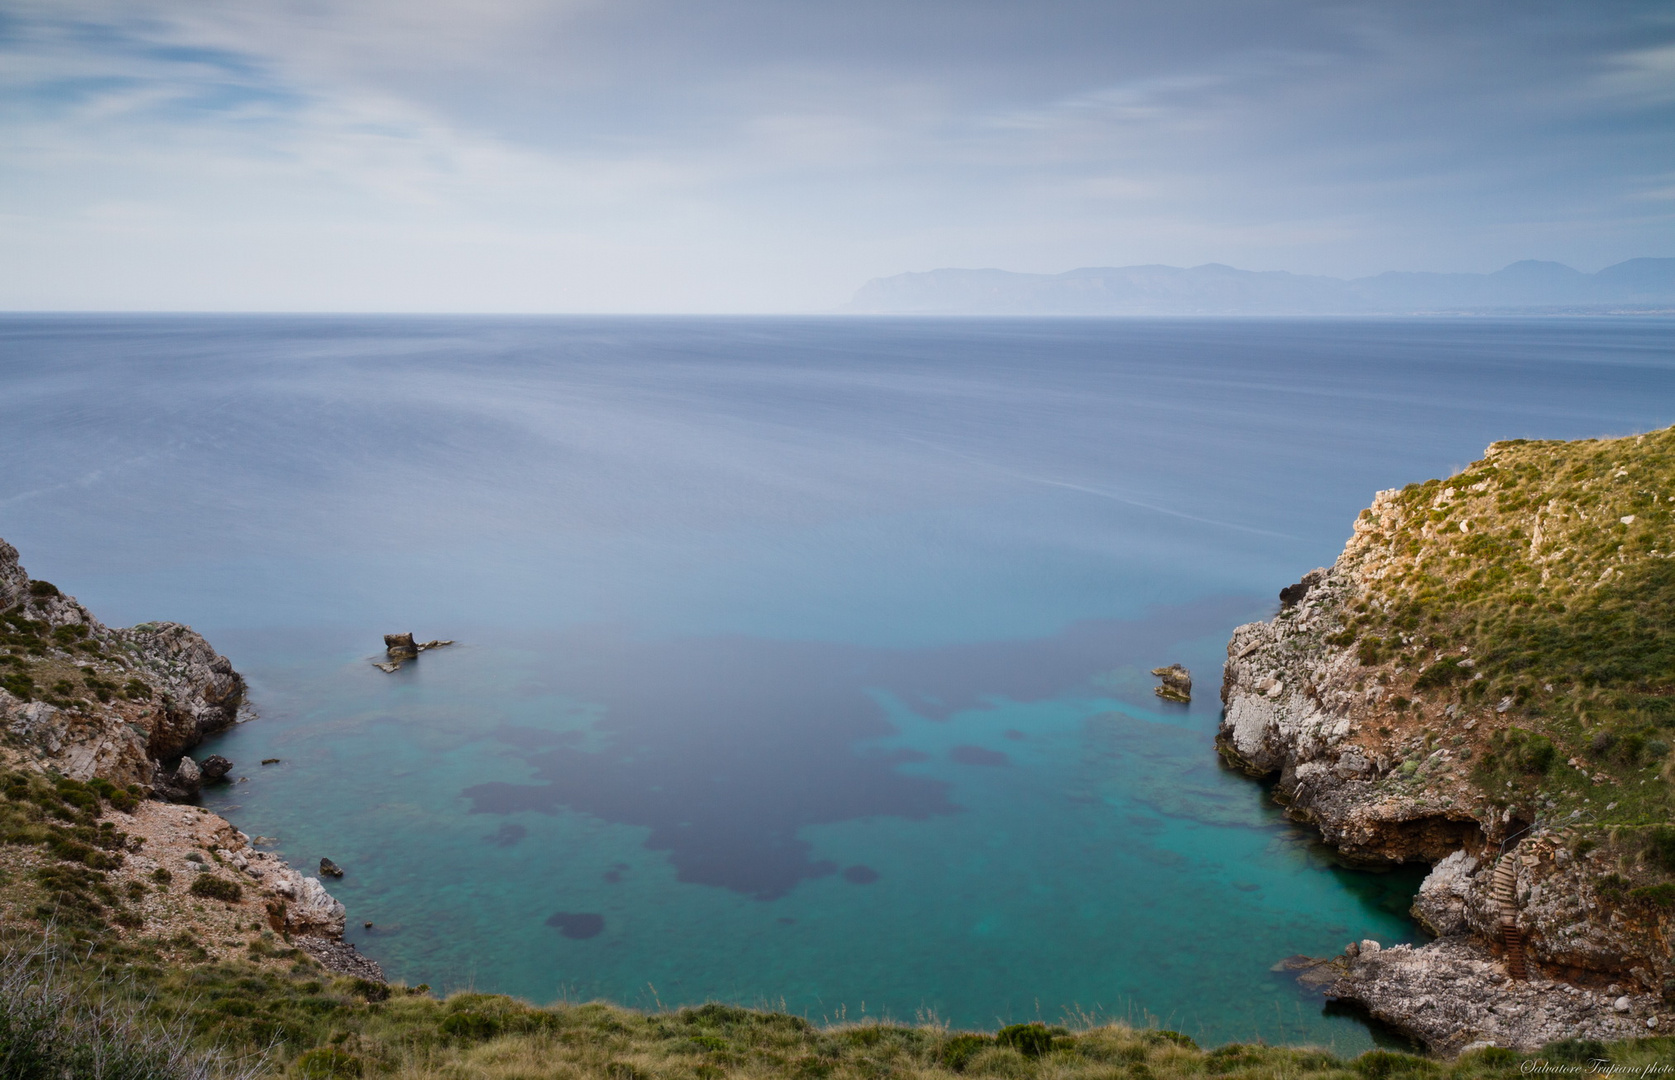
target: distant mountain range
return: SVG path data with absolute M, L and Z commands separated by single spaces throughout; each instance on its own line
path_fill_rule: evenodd
M 1492 274 L 1393 272 L 1353 279 L 1241 270 L 1216 263 L 1186 269 L 1159 265 L 1079 269 L 1056 275 L 1025 274 L 993 269 L 943 269 L 874 279 L 861 288 L 845 310 L 856 313 L 1024 315 L 1243 315 L 1521 313 L 1583 313 L 1675 311 L 1675 258 L 1637 258 L 1588 274 L 1556 262 L 1522 260 Z

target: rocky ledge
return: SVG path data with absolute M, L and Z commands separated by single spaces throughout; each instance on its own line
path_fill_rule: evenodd
M 342 941 L 346 911 L 314 877 L 305 877 L 273 853 L 260 851 L 229 822 L 201 807 L 180 804 L 195 798 L 202 783 L 223 779 L 233 763 L 213 755 L 200 764 L 186 754 L 206 736 L 235 724 L 244 704 L 245 681 L 203 637 L 180 623 L 147 623 L 125 629 L 106 627 L 74 599 L 47 582 L 28 578 L 13 547 L 0 539 L 0 769 L 112 784 L 122 797 L 106 814 L 106 821 L 128 839 L 125 850 L 99 857 L 121 884 L 131 880 L 147 898 L 123 932 L 161 938 L 188 927 L 210 942 L 235 935 L 242 926 L 266 925 L 333 971 L 382 981 L 378 966 Z M 209 905 L 189 888 L 201 873 L 227 877 L 240 885 Z M 18 848 L 7 857 L 21 864 L 40 857 Z M 224 932 L 202 935 L 205 922 Z
M 1314 570 L 1283 591 L 1277 617 L 1237 628 L 1227 649 L 1218 748 L 1230 766 L 1277 780 L 1275 794 L 1293 819 L 1312 824 L 1346 861 L 1365 865 L 1430 864 L 1412 913 L 1437 940 L 1417 947 L 1356 943 L 1316 965 L 1306 980 L 1446 1055 L 1485 1043 L 1527 1051 L 1559 1038 L 1617 1039 L 1675 1028 L 1675 966 L 1670 953 L 1675 833 L 1670 824 L 1667 660 L 1673 575 L 1667 562 L 1675 533 L 1660 486 L 1675 457 L 1675 430 L 1625 440 L 1498 444 L 1457 478 L 1379 493 L 1333 567 Z

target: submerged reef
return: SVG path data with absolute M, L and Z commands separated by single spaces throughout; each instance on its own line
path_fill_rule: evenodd
M 1310 976 L 1331 997 L 1354 1005 L 1442 1053 L 1482 1044 L 1530 1050 L 1562 1037 L 1607 1040 L 1666 1033 L 1675 1027 L 1675 815 L 1670 732 L 1675 719 L 1675 428 L 1627 438 L 1568 442 L 1501 441 L 1456 476 L 1378 493 L 1333 567 L 1314 570 L 1281 593 L 1282 608 L 1272 621 L 1238 627 L 1228 646 L 1218 747 L 1226 762 L 1253 775 L 1277 778 L 1275 795 L 1294 819 L 1312 824 L 1346 860 L 1372 865 L 1421 861 L 1431 865 L 1412 912 L 1437 941 L 1418 947 L 1355 943 Z

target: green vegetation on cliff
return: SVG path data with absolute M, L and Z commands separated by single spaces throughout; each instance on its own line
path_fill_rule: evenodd
M 1600 803 L 1589 816 L 1613 824 L 1666 823 L 1673 811 L 1667 770 L 1675 709 L 1675 428 L 1646 435 L 1576 442 L 1496 442 L 1484 458 L 1450 479 L 1413 484 L 1362 513 L 1355 550 L 1368 586 L 1344 635 L 1367 666 L 1393 662 L 1405 671 L 1417 705 L 1491 708 L 1514 719 L 1476 766 L 1490 793 L 1513 799 Z
M 1490 799 L 1524 819 L 1586 830 L 1604 826 L 1651 871 L 1675 872 L 1675 793 L 1670 782 L 1675 725 L 1675 428 L 1627 438 L 1565 442 L 1515 440 L 1493 444 L 1482 460 L 1446 480 L 1429 480 L 1386 495 L 1362 514 L 1349 551 L 1364 589 L 1335 644 L 1354 645 L 1359 660 L 1389 686 L 1394 704 L 1441 733 L 1469 724 L 1477 730 L 1473 778 Z

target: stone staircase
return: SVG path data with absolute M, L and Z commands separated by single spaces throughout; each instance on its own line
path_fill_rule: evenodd
M 1515 979 L 1527 979 L 1527 967 L 1523 934 L 1517 925 L 1516 870 L 1513 852 L 1508 852 L 1498 861 L 1493 875 L 1491 895 L 1499 909 L 1499 931 L 1505 951 L 1505 957 L 1508 974 Z

